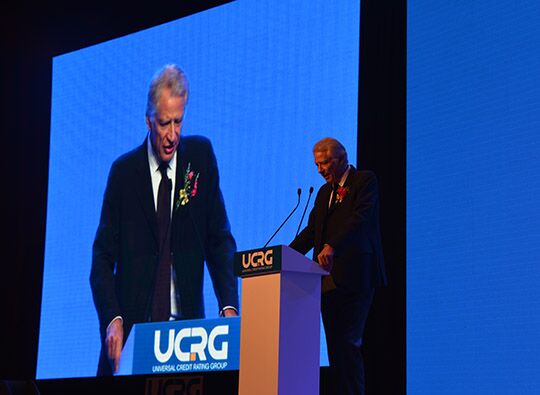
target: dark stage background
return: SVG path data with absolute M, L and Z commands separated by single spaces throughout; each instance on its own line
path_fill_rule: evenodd
M 2 5 L 2 140 L 3 196 L 2 243 L 3 261 L 0 277 L 0 298 L 2 305 L 0 379 L 26 381 L 35 378 L 44 249 L 47 195 L 52 57 L 144 29 L 222 4 L 227 1 L 158 1 L 141 4 L 132 2 L 88 3 L 83 4 L 50 2 L 39 4 L 28 2 Z M 405 394 L 405 125 L 406 4 L 404 0 L 389 1 L 363 0 L 361 6 L 360 40 L 358 166 L 377 172 L 380 186 L 382 231 L 390 286 L 378 292 L 367 326 L 364 347 L 368 394 Z M 109 379 L 78 379 L 40 381 L 36 384 L 42 393 L 143 393 L 145 384 L 144 376 Z M 237 373 L 209 374 L 205 379 L 207 393 L 225 393 L 223 388 L 230 388 L 233 394 L 237 384 Z M 325 385 L 326 371 L 322 370 L 323 393 L 333 393 Z M 76 333 L 61 346 L 68 347 L 78 339 Z

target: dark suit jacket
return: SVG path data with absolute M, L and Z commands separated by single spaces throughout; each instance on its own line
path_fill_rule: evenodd
M 98 314 L 102 342 L 105 337 L 106 328 L 114 317 L 123 316 L 125 342 L 133 324 L 148 321 L 158 258 L 158 228 L 148 160 L 147 139 L 142 145 L 117 159 L 111 167 L 104 196 L 100 221 L 93 247 L 93 257 L 90 279 L 95 306 Z M 181 137 L 177 155 L 177 168 L 171 229 L 171 249 L 173 256 L 173 268 L 181 318 L 186 319 L 203 318 L 205 314 L 203 300 L 203 265 L 206 260 L 220 309 L 226 306 L 238 307 L 237 280 L 233 273 L 232 255 L 236 250 L 235 241 L 231 233 L 222 195 L 219 186 L 219 176 L 215 157 L 209 140 L 199 136 Z M 197 194 L 186 205 L 175 208 L 188 163 L 192 171 L 200 173 Z
M 317 262 L 317 257 L 323 248 L 325 243 L 330 245 L 335 249 L 334 264 L 331 272 L 331 276 L 324 280 L 323 289 L 327 283 L 335 283 L 335 287 L 351 291 L 363 291 L 377 286 L 386 285 L 386 279 L 379 221 L 379 197 L 376 177 L 372 171 L 358 171 L 352 166 L 344 186 L 348 191 L 341 203 L 337 203 L 329 209 L 328 204 L 332 190 L 331 185 L 327 183 L 319 189 L 313 209 L 310 214 L 308 224 L 289 246 L 305 255 L 313 247 L 313 260 Z

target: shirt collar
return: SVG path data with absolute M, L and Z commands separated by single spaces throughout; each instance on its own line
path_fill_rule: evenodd
M 345 183 L 349 173 L 350 173 L 351 166 L 349 165 L 348 165 L 346 170 L 341 178 L 340 182 L 338 183 L 339 187 L 343 187 Z

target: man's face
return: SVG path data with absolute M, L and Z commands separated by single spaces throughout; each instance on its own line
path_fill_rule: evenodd
M 154 151 L 159 157 L 162 162 L 169 162 L 172 158 L 178 146 L 180 138 L 180 134 L 183 122 L 186 98 L 184 97 L 172 96 L 170 90 L 166 88 L 162 90 L 161 95 L 158 101 L 154 115 L 150 118 L 146 116 L 146 122 L 150 132 L 150 138 Z
M 315 151 L 314 156 L 315 164 L 319 173 L 325 179 L 327 183 L 339 182 L 343 173 L 342 168 L 342 164 L 340 160 L 331 156 L 329 152 L 325 151 Z

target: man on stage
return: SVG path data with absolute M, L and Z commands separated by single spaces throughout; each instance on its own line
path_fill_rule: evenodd
M 349 165 L 346 150 L 340 142 L 332 138 L 325 138 L 315 144 L 313 151 L 317 170 L 327 182 L 319 190 L 306 227 L 289 245 L 304 255 L 313 247 L 313 259 L 331 274 L 323 278 L 321 304 L 321 309 L 332 375 L 332 386 L 336 394 L 365 394 L 365 382 L 361 347 L 364 328 L 376 287 L 386 285 L 386 278 L 379 223 L 379 201 L 377 181 L 374 173 L 367 171 L 360 171 Z
M 100 220 L 93 247 L 93 257 L 90 279 L 94 302 L 99 317 L 102 346 L 97 375 L 109 375 L 117 371 L 121 351 L 133 325 L 140 322 L 203 318 L 205 314 L 203 300 L 203 270 L 205 260 L 209 270 L 222 316 L 237 316 L 238 302 L 237 280 L 233 272 L 233 255 L 236 250 L 236 244 L 231 232 L 219 183 L 217 164 L 209 139 L 198 136 L 180 137 L 189 92 L 187 78 L 177 65 L 167 65 L 154 76 L 149 87 L 146 115 L 148 134 L 140 146 L 118 158 L 111 167 L 104 196 Z

